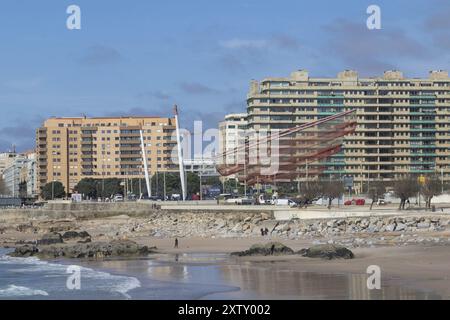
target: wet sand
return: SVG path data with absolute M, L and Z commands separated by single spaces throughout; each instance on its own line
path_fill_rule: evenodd
M 287 256 L 249 257 L 233 258 L 238 265 L 256 264 L 264 268 L 276 266 L 280 270 L 288 272 L 334 274 L 358 277 L 359 282 L 367 280 L 367 266 L 374 265 L 381 267 L 382 285 L 399 287 L 435 293 L 445 299 L 450 299 L 450 243 L 435 245 L 423 244 L 403 246 L 392 246 L 361 248 L 352 249 L 355 255 L 355 259 L 347 260 L 326 260 L 306 258 L 298 256 Z M 313 245 L 313 240 L 289 240 L 266 237 L 236 238 L 179 238 L 179 248 L 174 248 L 174 239 L 166 239 L 150 237 L 137 237 L 131 239 L 141 244 L 157 247 L 159 252 L 166 254 L 198 253 L 225 254 L 248 249 L 252 244 L 271 241 L 279 241 L 295 250 L 299 250 Z M 254 280 L 262 283 L 259 285 L 263 288 L 271 287 L 267 275 Z M 19 239 L 28 240 L 36 235 L 28 235 L 17 232 L 14 236 Z M 9 233 L 0 236 L 0 246 L 3 239 L 13 235 Z M 216 263 L 224 268 L 230 268 L 223 262 Z
M 314 259 L 296 256 L 239 257 L 235 259 L 242 263 L 257 263 L 262 266 L 275 265 L 291 271 L 324 273 L 325 274 L 343 274 L 364 275 L 365 280 L 367 276 L 367 266 L 376 265 L 381 269 L 382 282 L 388 285 L 405 287 L 409 287 L 414 289 L 435 292 L 445 299 L 450 299 L 450 245 L 418 245 L 383 247 L 359 248 L 352 249 L 355 255 L 355 259 L 347 260 L 330 260 Z M 254 238 L 234 239 L 229 238 L 221 239 L 184 238 L 180 240 L 178 249 L 173 248 L 173 239 L 142 239 L 138 242 L 156 245 L 161 252 L 172 253 L 200 252 L 207 253 L 227 253 L 246 250 L 253 244 L 271 240 L 269 239 Z M 282 240 L 281 242 L 295 250 L 307 247 L 312 244 L 312 240 Z

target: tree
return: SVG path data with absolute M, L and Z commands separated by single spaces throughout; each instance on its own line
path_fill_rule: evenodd
M 227 193 L 232 194 L 236 188 L 239 194 L 243 194 L 244 192 L 244 186 L 236 179 L 229 179 L 224 182 L 224 188 L 223 193 Z
M 394 181 L 393 188 L 394 193 L 396 197 L 400 198 L 400 201 L 399 210 L 405 209 L 405 205 L 407 200 L 411 197 L 415 195 L 416 195 L 419 190 L 419 186 L 418 182 L 416 178 L 409 176 L 407 176 Z
M 104 179 L 104 181 L 100 180 L 97 186 L 99 191 L 99 195 L 103 198 L 107 198 L 112 197 L 117 194 L 123 194 L 124 187 L 121 185 L 122 179 L 116 178 L 106 178 L 108 179 Z
M 305 207 L 315 199 L 321 196 L 322 192 L 322 184 L 316 181 L 311 181 L 306 184 L 302 185 L 300 189 L 300 200 L 305 206 Z
M 64 187 L 62 183 L 58 181 L 53 181 L 55 182 L 50 182 L 44 185 L 41 192 L 41 196 L 46 200 L 50 200 L 56 198 L 61 198 L 65 196 L 65 191 Z
M 384 183 L 380 181 L 376 181 L 370 184 L 368 195 L 369 197 L 372 201 L 370 206 L 370 210 L 372 210 L 373 204 L 383 197 L 384 193 L 386 192 L 386 188 Z
M 79 193 L 85 196 L 86 197 L 93 198 L 97 198 L 97 186 L 98 180 L 91 178 L 84 178 L 78 182 L 74 189 Z
M 332 204 L 333 200 L 340 197 L 345 191 L 345 189 L 344 185 L 342 181 L 323 181 L 325 182 L 321 182 L 322 195 L 328 198 L 329 203 L 328 205 L 328 209 L 330 209 Z
M 424 196 L 427 210 L 431 208 L 431 200 L 434 196 L 438 196 L 441 192 L 442 187 L 441 182 L 437 176 L 432 176 L 430 177 L 426 177 L 425 182 L 420 188 L 420 193 Z
M 0 177 L 0 195 L 6 195 L 8 192 L 7 187 L 6 189 L 6 185 L 2 176 L 1 174 Z
M 187 182 L 187 195 L 191 195 L 196 194 L 200 191 L 200 179 L 198 175 L 194 173 L 190 172 L 188 172 L 186 176 Z
M 19 183 L 19 197 L 23 199 L 23 198 L 27 198 L 28 194 L 27 193 L 27 185 L 26 181 L 23 181 Z

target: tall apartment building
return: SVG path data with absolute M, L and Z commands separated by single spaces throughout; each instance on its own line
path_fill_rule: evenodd
M 150 174 L 165 171 L 176 171 L 178 167 L 174 162 L 172 150 L 176 146 L 175 123 L 175 118 L 147 117 L 125 117 L 91 118 L 83 117 L 79 118 L 51 118 L 45 121 L 42 127 L 37 130 L 36 137 L 38 172 L 38 188 L 52 181 L 60 181 L 65 187 L 66 192 L 71 193 L 78 182 L 84 178 L 144 178 L 144 170 L 140 134 L 142 129 L 145 150 L 148 161 L 148 169 Z
M 269 78 L 259 81 L 252 81 L 247 100 L 248 125 L 249 129 L 284 129 L 323 118 L 344 111 L 355 109 L 358 123 L 355 133 L 345 138 L 342 151 L 317 165 L 323 168 L 322 174 L 326 176 L 353 177 L 355 188 L 361 190 L 362 185 L 374 180 L 392 180 L 399 176 L 409 174 L 439 174 L 445 181 L 450 181 L 450 79 L 446 71 L 431 71 L 428 78 L 406 78 L 400 71 L 386 71 L 382 77 L 360 78 L 357 72 L 348 70 L 339 73 L 336 78 L 311 78 L 306 70 L 292 72 L 291 77 Z
M 15 152 L 3 152 L 5 153 L 0 153 L 0 175 L 3 174 L 4 170 L 12 164 L 17 155 L 17 153 Z
M 21 173 L 23 168 L 27 166 L 28 160 L 26 155 L 21 154 L 16 156 L 9 166 L 5 168 L 3 174 L 3 178 L 5 185 L 6 190 L 8 195 L 14 197 L 20 197 L 20 193 Z
M 248 128 L 248 123 L 247 119 L 248 115 L 245 113 L 238 113 L 234 114 L 229 114 L 225 116 L 224 120 L 219 123 L 219 154 L 222 154 L 226 152 L 230 152 L 226 155 L 225 161 L 229 161 L 229 163 L 235 163 L 234 155 L 231 151 L 242 144 L 245 139 L 245 133 Z

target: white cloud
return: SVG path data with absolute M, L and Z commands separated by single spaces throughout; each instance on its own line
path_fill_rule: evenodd
M 236 38 L 230 40 L 224 41 L 222 41 L 218 44 L 223 47 L 229 49 L 259 49 L 264 48 L 268 46 L 268 41 L 266 40 L 262 40 L 240 39 Z

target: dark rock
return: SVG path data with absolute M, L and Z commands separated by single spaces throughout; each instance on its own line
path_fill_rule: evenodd
M 313 258 L 319 258 L 328 259 L 328 260 L 341 258 L 346 259 L 350 259 L 354 258 L 354 254 L 348 249 L 342 246 L 329 244 L 323 244 L 319 245 L 316 245 L 309 248 L 301 250 L 297 253 L 303 256 Z
M 155 248 L 149 248 L 146 246 L 142 246 L 132 241 L 126 240 L 119 240 L 106 243 L 108 242 L 104 242 L 78 243 L 74 244 L 66 244 L 46 245 L 35 247 L 26 246 L 18 247 L 12 255 L 18 257 L 30 256 L 35 255 L 44 258 L 57 258 L 61 257 L 70 258 L 99 258 L 112 257 L 135 256 L 141 256 L 153 253 Z
M 89 233 L 88 233 L 85 231 L 78 232 L 76 231 L 66 231 L 62 236 L 62 238 L 66 240 L 67 239 L 87 238 L 90 237 Z
M 40 245 L 49 245 L 54 244 L 63 243 L 63 240 L 61 234 L 57 233 L 50 233 L 43 235 L 41 239 L 37 241 L 37 244 Z
M 17 257 L 28 257 L 36 255 L 38 253 L 38 249 L 36 246 L 32 245 L 22 245 L 24 246 L 16 247 L 14 252 L 11 253 L 10 256 Z
M 271 242 L 264 244 L 255 244 L 248 250 L 243 251 L 239 252 L 234 252 L 230 255 L 237 256 L 256 256 L 279 255 L 289 255 L 294 254 L 294 251 L 290 248 L 280 243 L 276 242 Z

